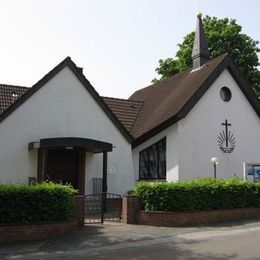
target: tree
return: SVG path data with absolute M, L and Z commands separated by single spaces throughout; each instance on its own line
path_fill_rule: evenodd
M 258 70 L 259 62 L 258 53 L 260 52 L 260 48 L 258 47 L 259 41 L 256 41 L 247 35 L 241 32 L 242 27 L 236 23 L 236 20 L 227 18 L 221 19 L 214 17 L 207 16 L 203 18 L 204 29 L 207 39 L 209 47 L 210 59 L 214 58 L 225 53 L 228 53 L 232 56 L 233 60 L 239 69 L 247 78 L 252 88 L 260 99 L 260 71 Z M 176 54 L 176 58 L 159 59 L 159 65 L 155 70 L 161 78 L 152 80 L 154 83 L 167 78 L 192 66 L 192 59 L 191 57 L 195 31 L 186 35 L 182 43 L 178 45 L 179 49 Z

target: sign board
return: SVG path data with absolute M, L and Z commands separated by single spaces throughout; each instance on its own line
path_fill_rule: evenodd
M 243 163 L 243 168 L 244 180 L 253 181 L 251 182 L 260 181 L 260 163 Z

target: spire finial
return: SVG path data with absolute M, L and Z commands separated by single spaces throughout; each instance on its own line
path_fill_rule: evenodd
M 192 54 L 193 64 L 193 69 L 197 69 L 201 67 L 209 58 L 209 54 L 207 41 L 205 35 L 202 22 L 202 13 L 198 13 L 197 16 L 197 23 L 196 27 L 195 36 Z

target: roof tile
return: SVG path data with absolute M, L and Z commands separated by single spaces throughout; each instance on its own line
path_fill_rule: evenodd
M 5 110 L 13 103 L 23 95 L 29 88 L 25 87 L 17 86 L 12 85 L 0 84 L 0 114 Z
M 143 102 L 143 106 L 130 132 L 132 136 L 136 139 L 155 127 L 156 127 L 165 121 L 174 116 L 183 108 L 194 94 L 198 91 L 202 84 L 217 67 L 227 56 L 227 54 L 225 54 L 207 62 L 204 66 L 197 70 L 193 71 L 188 69 L 165 80 L 137 91 L 128 100 L 138 100 Z
M 142 107 L 143 103 L 144 102 L 139 101 L 122 99 L 107 97 L 102 97 L 104 101 L 110 109 L 117 117 L 128 131 L 130 131 Z

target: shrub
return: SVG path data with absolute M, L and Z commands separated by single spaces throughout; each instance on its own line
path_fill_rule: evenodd
M 43 184 L 31 185 L 30 186 L 23 184 L 16 185 L 10 184 L 0 184 L 0 223 L 34 223 L 45 222 L 64 221 L 71 220 L 73 216 L 74 199 L 76 192 L 71 186 L 51 183 L 41 183 Z
M 192 181 L 172 183 L 147 183 L 141 182 L 133 189 L 133 194 L 139 196 L 142 209 L 149 211 L 187 211 L 202 210 L 223 209 L 249 207 L 260 207 L 260 183 L 254 183 L 242 181 L 236 178 L 226 179 L 228 180 L 218 179 L 218 180 L 207 178 L 199 179 Z

